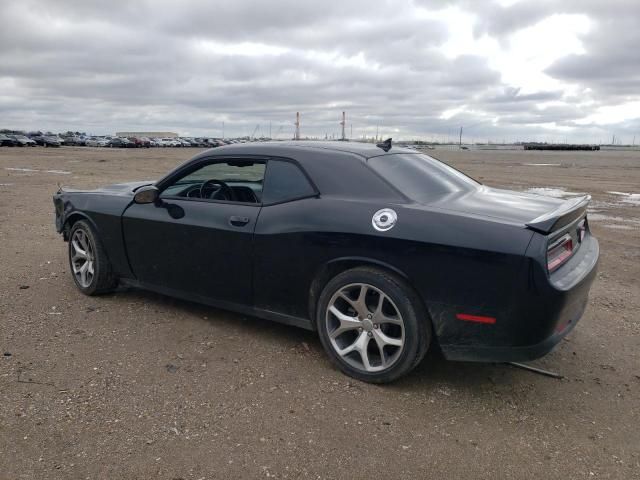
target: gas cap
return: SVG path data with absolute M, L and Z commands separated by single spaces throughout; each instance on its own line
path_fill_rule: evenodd
M 397 215 L 395 211 L 389 208 L 385 208 L 378 211 L 373 215 L 372 220 L 372 224 L 374 228 L 378 231 L 387 231 L 394 227 L 396 223 L 397 219 Z

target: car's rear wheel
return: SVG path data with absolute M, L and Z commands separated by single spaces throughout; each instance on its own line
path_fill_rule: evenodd
M 362 267 L 346 271 L 333 278 L 325 287 L 318 301 L 316 319 L 318 332 L 323 346 L 333 363 L 349 376 L 372 383 L 386 383 L 405 375 L 421 361 L 429 347 L 431 336 L 431 325 L 418 297 L 401 278 L 378 269 Z
M 112 291 L 117 282 L 114 276 L 109 262 L 103 247 L 95 231 L 87 221 L 81 220 L 73 224 L 69 238 L 69 264 L 74 281 L 79 290 L 86 295 L 95 295 Z

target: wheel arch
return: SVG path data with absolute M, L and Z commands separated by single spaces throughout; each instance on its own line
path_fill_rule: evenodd
M 69 241 L 69 236 L 72 228 L 75 223 L 80 220 L 87 220 L 95 231 L 97 232 L 99 231 L 95 222 L 86 214 L 79 211 L 75 211 L 70 214 L 65 219 L 63 226 L 63 237 L 65 241 Z
M 424 301 L 415 288 L 407 275 L 401 270 L 394 266 L 379 260 L 367 257 L 350 256 L 332 259 L 324 264 L 316 271 L 310 286 L 309 292 L 308 305 L 309 317 L 315 331 L 316 325 L 316 308 L 318 300 L 322 291 L 329 281 L 337 275 L 348 270 L 359 267 L 373 267 L 388 273 L 394 274 L 402 279 L 418 298 L 425 313 L 429 315 Z

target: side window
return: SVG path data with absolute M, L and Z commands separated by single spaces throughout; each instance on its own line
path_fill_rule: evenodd
M 315 191 L 304 174 L 297 165 L 290 162 L 275 160 L 268 161 L 263 198 L 263 204 L 276 203 L 314 195 Z
M 248 160 L 232 160 L 207 164 L 183 176 L 164 189 L 160 196 L 162 198 L 183 197 L 187 198 L 260 204 L 262 195 L 265 170 L 265 163 Z

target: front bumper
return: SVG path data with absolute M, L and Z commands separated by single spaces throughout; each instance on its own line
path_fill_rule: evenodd
M 583 244 L 581 250 L 569 262 L 550 277 L 539 268 L 532 266 L 528 274 L 527 287 L 524 294 L 514 299 L 512 307 L 497 318 L 496 325 L 466 325 L 467 332 L 458 338 L 462 341 L 445 343 L 440 345 L 444 355 L 448 360 L 491 362 L 530 361 L 546 355 L 574 328 L 586 310 L 590 288 L 596 276 L 599 257 L 599 246 L 597 240 L 589 235 Z

